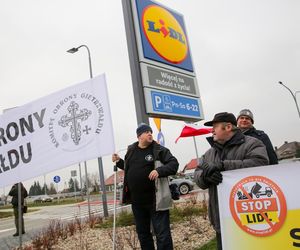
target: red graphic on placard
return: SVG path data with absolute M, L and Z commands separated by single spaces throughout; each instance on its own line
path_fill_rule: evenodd
M 285 221 L 287 210 L 285 197 L 278 185 L 268 178 L 261 176 L 251 176 L 243 179 L 236 184 L 233 188 L 230 195 L 230 208 L 232 216 L 239 227 L 247 233 L 257 236 L 269 236 L 278 231 Z

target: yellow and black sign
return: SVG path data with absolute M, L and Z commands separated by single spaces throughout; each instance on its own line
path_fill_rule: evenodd
M 185 29 L 183 16 L 178 13 L 171 10 L 150 0 L 136 0 L 137 11 L 138 17 L 144 57 L 153 60 L 188 71 L 193 72 L 193 67 L 189 48 L 188 44 L 188 40 Z

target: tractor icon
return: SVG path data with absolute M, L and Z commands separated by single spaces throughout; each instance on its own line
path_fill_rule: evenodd
M 257 197 L 255 198 L 259 198 L 260 196 L 264 196 L 271 197 L 271 196 L 273 193 L 271 188 L 269 187 L 265 187 L 265 189 L 261 191 L 261 187 L 262 188 L 257 182 L 252 189 L 252 193 Z
M 274 193 L 273 192 L 271 188 L 267 186 L 264 190 L 260 190 L 262 189 L 262 186 L 260 184 L 256 183 L 251 189 L 250 193 L 247 194 L 249 195 L 252 199 L 253 195 L 257 198 L 261 197 L 259 196 L 263 196 L 272 197 L 270 196 Z M 248 197 L 240 191 L 238 191 L 237 194 L 239 200 L 249 199 L 248 198 Z

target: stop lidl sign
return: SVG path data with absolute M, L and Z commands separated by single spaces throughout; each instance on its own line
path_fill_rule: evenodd
M 270 236 L 279 230 L 285 221 L 287 210 L 286 201 L 283 193 L 278 185 L 271 180 L 263 176 L 249 176 L 238 182 L 232 189 L 230 196 L 230 208 L 232 216 L 239 227 L 247 233 L 257 236 Z

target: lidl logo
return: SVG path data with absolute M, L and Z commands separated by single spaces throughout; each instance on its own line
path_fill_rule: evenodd
M 161 63 L 192 72 L 194 71 L 191 56 L 188 40 L 185 28 L 183 16 L 179 13 L 150 0 L 132 0 L 136 3 L 137 10 L 139 34 L 141 38 L 142 52 L 144 53 L 140 55 L 141 62 L 145 59 L 153 61 L 153 65 L 157 62 Z
M 173 15 L 167 10 L 157 5 L 151 5 L 144 9 L 142 16 L 142 22 L 144 34 L 154 50 L 163 58 L 169 62 L 177 64 L 182 62 L 186 58 L 188 51 L 188 47 L 186 37 L 183 29 L 179 23 Z

